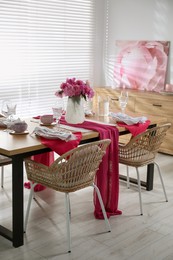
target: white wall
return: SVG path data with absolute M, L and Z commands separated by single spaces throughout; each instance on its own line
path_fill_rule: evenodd
M 112 85 L 112 77 L 115 54 L 115 40 L 164 40 L 168 41 L 173 42 L 173 33 L 172 29 L 173 21 L 173 0 L 108 0 L 108 35 L 105 34 L 106 22 L 106 18 L 104 18 L 104 29 L 101 20 L 102 35 L 105 42 L 103 44 L 101 39 L 99 43 L 107 47 L 103 49 L 103 56 L 104 60 L 103 63 L 102 72 L 96 74 L 96 85 Z M 171 43 L 170 47 L 170 51 L 168 65 L 167 83 L 173 84 L 173 48 Z M 106 0 L 101 2 L 104 3 L 104 13 L 102 9 L 102 14 L 106 15 Z M 101 58 L 97 56 L 97 64 L 98 62 L 102 63 L 102 56 Z M 105 44 L 107 40 L 107 46 Z
M 104 65 L 103 56 L 105 40 L 106 19 L 106 0 L 96 0 L 96 13 L 95 11 L 96 19 L 96 40 L 95 57 L 95 61 L 94 81 L 94 85 L 102 85 L 104 81 L 104 72 L 103 74 L 104 69 Z

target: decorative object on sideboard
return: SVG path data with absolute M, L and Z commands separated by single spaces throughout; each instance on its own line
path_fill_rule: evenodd
M 167 68 L 170 41 L 116 41 L 116 57 L 114 71 L 114 85 L 117 86 L 126 85 L 126 87 L 131 89 L 151 91 L 159 92 L 164 90 Z
M 173 92 L 173 84 L 166 84 L 165 89 L 165 91 L 172 92 Z

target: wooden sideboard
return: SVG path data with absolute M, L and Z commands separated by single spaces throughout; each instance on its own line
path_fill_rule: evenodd
M 173 155 L 173 99 L 173 95 L 167 95 L 154 92 L 143 91 L 135 90 L 128 90 L 129 94 L 129 99 L 126 110 L 126 113 L 138 113 L 145 116 L 149 115 L 158 116 L 162 118 L 164 122 L 168 122 L 172 123 L 172 126 L 168 132 L 160 148 L 160 152 L 168 154 Z M 109 99 L 109 111 L 116 112 L 120 111 L 118 98 L 122 89 L 113 89 L 109 87 L 94 87 L 95 95 L 93 101 L 93 110 L 98 112 L 98 104 L 99 96 L 103 98 L 104 97 Z

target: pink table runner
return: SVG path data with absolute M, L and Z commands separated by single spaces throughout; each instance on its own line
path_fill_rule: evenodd
M 119 191 L 119 174 L 118 151 L 118 145 L 119 133 L 117 128 L 113 126 L 101 124 L 93 122 L 86 121 L 81 124 L 68 124 L 65 120 L 63 116 L 60 123 L 66 125 L 83 128 L 99 132 L 100 139 L 111 139 L 111 143 L 107 150 L 106 154 L 103 158 L 102 162 L 96 176 L 96 184 L 100 190 L 107 215 L 109 217 L 113 215 L 117 215 L 123 213 L 118 209 Z M 103 219 L 103 214 L 97 197 L 94 192 L 94 201 L 95 209 L 94 213 L 95 217 L 99 219 Z

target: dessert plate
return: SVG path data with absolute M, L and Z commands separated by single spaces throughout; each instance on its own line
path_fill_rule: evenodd
M 14 131 L 10 131 L 9 133 L 13 135 L 25 135 L 29 133 L 29 131 L 27 129 L 26 131 L 19 133 L 18 133 Z
M 40 122 L 40 125 L 45 126 L 54 126 L 58 123 L 54 122 L 50 124 L 48 124 Z

